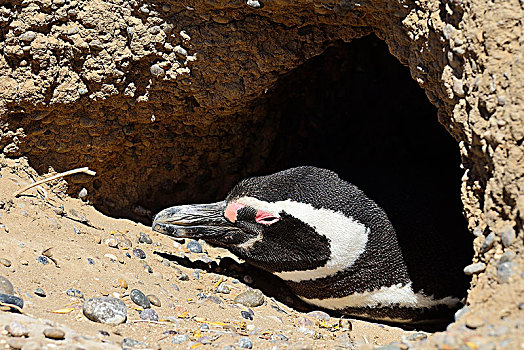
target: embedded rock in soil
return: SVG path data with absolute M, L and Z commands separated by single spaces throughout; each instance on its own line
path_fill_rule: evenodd
M 122 300 L 111 297 L 99 297 L 87 299 L 83 304 L 83 312 L 86 317 L 92 321 L 114 325 L 122 323 L 127 319 L 127 308 L 125 304 Z

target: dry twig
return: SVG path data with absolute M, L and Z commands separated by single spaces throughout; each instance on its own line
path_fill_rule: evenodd
M 85 173 L 92 176 L 96 175 L 96 172 L 91 170 L 87 167 L 81 167 L 83 168 L 78 168 L 70 170 L 65 172 L 59 173 L 48 178 L 44 179 L 41 180 L 31 184 L 21 189 L 14 193 L 14 197 L 17 197 L 22 193 L 29 189 L 42 184 L 59 178 L 77 173 Z

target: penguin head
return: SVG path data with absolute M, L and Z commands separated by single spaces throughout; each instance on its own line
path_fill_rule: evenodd
M 167 208 L 156 215 L 152 226 L 155 231 L 174 237 L 202 239 L 212 244 L 224 247 L 254 265 L 281 276 L 292 280 L 297 278 L 296 271 L 316 271 L 319 277 L 335 273 L 342 270 L 353 263 L 363 253 L 370 231 L 359 219 L 358 201 L 367 199 L 356 187 L 340 179 L 333 171 L 311 167 L 297 167 L 270 175 L 245 179 L 235 186 L 224 201 L 210 204 L 184 205 Z

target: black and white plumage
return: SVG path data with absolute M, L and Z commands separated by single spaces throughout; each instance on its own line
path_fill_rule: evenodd
M 154 218 L 153 229 L 166 235 L 202 239 L 212 244 L 224 247 L 253 265 L 275 274 L 285 281 L 296 295 L 309 304 L 361 317 L 396 322 L 414 322 L 431 319 L 444 313 L 451 312 L 459 305 L 459 299 L 447 293 L 445 286 L 431 291 L 435 284 L 424 285 L 414 281 L 406 264 L 393 227 L 384 211 L 355 186 L 341 179 L 332 171 L 311 167 L 297 167 L 270 175 L 245 179 L 235 186 L 224 201 L 210 204 L 176 206 L 163 210 Z

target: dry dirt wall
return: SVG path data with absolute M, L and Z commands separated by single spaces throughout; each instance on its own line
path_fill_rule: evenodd
M 498 1 L 429 0 L 425 1 L 207 1 L 165 1 L 30 0 L 0 5 L 0 145 L 6 155 L 14 157 L 25 155 L 41 173 L 51 166 L 57 171 L 87 165 L 99 173 L 96 180 L 79 176 L 71 179 L 73 192 L 86 186 L 92 200 L 105 211 L 121 216 L 133 209 L 136 215 L 149 215 L 143 208 L 158 209 L 175 198 L 179 202 L 210 198 L 226 191 L 237 179 L 264 166 L 272 140 L 271 120 L 264 120 L 263 107 L 256 102 L 285 73 L 321 52 L 336 40 L 348 41 L 373 32 L 387 43 L 392 54 L 409 67 L 412 75 L 439 111 L 439 120 L 459 143 L 463 163 L 462 198 L 470 229 L 476 234 L 476 262 L 488 263 L 488 271 L 495 271 L 497 260 L 505 249 L 520 253 L 522 248 L 524 209 L 524 138 L 523 93 L 524 76 L 522 60 L 524 4 L 518 0 Z M 477 276 L 487 285 L 491 274 Z

